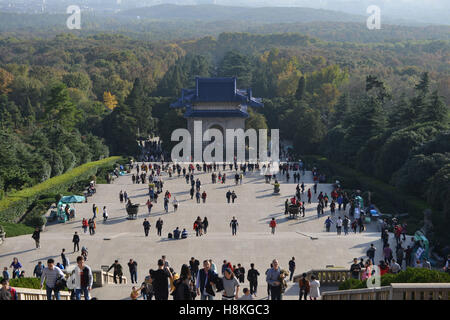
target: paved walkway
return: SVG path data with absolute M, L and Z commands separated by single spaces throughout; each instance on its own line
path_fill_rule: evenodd
M 295 255 L 297 265 L 296 274 L 331 265 L 348 268 L 354 257 L 364 257 L 370 243 L 381 249 L 382 245 L 375 225 L 369 225 L 368 231 L 362 234 L 336 235 L 334 225 L 330 233 L 325 233 L 324 222 L 330 211 L 325 211 L 325 216 L 318 219 L 316 211 L 317 199 L 306 208 L 306 217 L 291 221 L 284 214 L 284 201 L 296 192 L 291 173 L 291 184 L 282 179 L 280 195 L 273 195 L 273 186 L 265 183 L 263 177 L 257 173 L 248 173 L 244 178 L 242 185 L 235 186 L 232 171 L 226 170 L 228 178 L 226 184 L 211 184 L 210 174 L 196 174 L 208 196 L 205 204 L 190 199 L 189 186 L 183 177 L 165 177 L 164 190 L 169 190 L 179 201 L 178 211 L 174 214 L 172 204 L 168 213 L 164 212 L 162 195 L 148 216 L 146 205 L 148 185 L 132 184 L 130 174 L 120 177 L 108 185 L 97 185 L 97 193 L 86 203 L 75 205 L 77 214 L 75 220 L 64 224 L 49 225 L 41 235 L 41 249 L 34 249 L 34 242 L 29 235 L 6 239 L 4 245 L 0 247 L 0 267 L 8 266 L 16 255 L 29 276 L 38 260 L 44 262 L 51 257 L 60 262 L 61 248 L 66 248 L 68 258 L 72 264 L 78 254 L 72 252 L 73 246 L 71 241 L 74 232 L 78 231 L 81 238 L 80 248 L 85 245 L 89 250 L 88 265 L 99 270 L 101 265 L 109 265 L 118 258 L 124 268 L 124 274 L 129 279 L 127 263 L 131 257 L 138 262 L 138 279 L 141 283 L 150 268 L 156 269 L 157 260 L 164 254 L 176 271 L 193 256 L 200 261 L 211 258 L 220 269 L 224 258 L 235 264 L 241 263 L 247 271 L 252 261 L 261 274 L 259 298 L 267 297 L 264 274 L 273 258 L 278 259 L 282 268 L 288 269 L 288 261 Z M 129 296 L 131 284 L 123 285 L 112 285 L 94 290 L 92 294 L 100 299 L 123 299 Z M 127 191 L 133 203 L 141 203 L 138 220 L 126 220 L 125 205 L 119 202 L 119 190 Z M 96 235 L 82 234 L 81 219 L 92 217 L 92 202 L 100 208 Z M 197 238 L 192 229 L 193 223 L 197 216 L 209 218 L 208 234 Z M 167 233 L 178 227 L 188 229 L 189 237 L 185 240 L 167 240 Z M 232 237 L 229 223 L 233 215 L 237 217 L 239 224 L 237 236 Z M 301 181 L 305 182 L 305 199 L 307 189 L 313 187 L 312 172 L 306 172 Z M 228 190 L 235 190 L 238 197 L 235 204 L 227 204 L 225 195 Z M 156 236 L 155 222 L 160 217 L 164 220 L 163 237 Z M 297 299 L 298 286 L 294 285 L 287 290 L 286 299 Z M 142 223 L 145 217 L 151 222 L 150 236 L 145 238 Z M 275 235 L 271 234 L 268 223 L 273 216 L 278 223 Z M 108 208 L 109 220 L 104 224 L 100 213 L 103 205 Z M 318 190 L 330 194 L 332 187 L 328 184 L 319 184 Z M 248 287 L 247 281 L 243 287 Z

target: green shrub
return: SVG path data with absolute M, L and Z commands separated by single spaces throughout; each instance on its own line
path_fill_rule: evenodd
M 30 227 L 35 228 L 40 228 L 46 224 L 47 220 L 45 216 L 41 214 L 36 213 L 26 217 L 24 220 L 24 224 Z
M 9 282 L 10 286 L 16 288 L 25 288 L 36 289 L 40 289 L 40 278 L 28 277 L 24 277 L 26 278 L 20 278 L 10 279 Z M 62 290 L 64 291 L 68 291 L 68 289 L 66 288 Z M 0 281 L 4 278 L 0 277 Z M 44 288 L 45 286 L 45 280 L 44 282 Z
M 388 286 L 392 283 L 450 283 L 450 274 L 443 272 L 435 270 L 430 270 L 423 268 L 414 268 L 408 267 L 407 269 L 402 271 L 397 274 L 393 274 L 387 273 L 381 277 L 381 286 Z M 363 281 L 354 279 L 348 279 L 339 286 L 339 290 L 358 289 L 367 287 L 366 282 L 367 281 Z
M 21 223 L 2 223 L 3 228 L 6 233 L 6 237 L 9 238 L 22 235 L 31 234 L 34 232 L 34 228 L 33 228 Z
M 0 202 L 0 222 L 16 222 L 41 195 L 51 193 L 61 193 L 66 191 L 75 183 L 85 180 L 96 173 L 99 168 L 106 167 L 110 167 L 115 163 L 121 159 L 121 157 L 112 157 L 93 162 L 90 162 L 75 168 L 59 176 L 47 180 L 30 188 L 27 188 L 11 194 L 2 200 Z

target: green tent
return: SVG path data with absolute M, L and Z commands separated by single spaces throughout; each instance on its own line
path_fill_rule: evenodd
M 60 199 L 60 203 L 65 203 L 63 204 L 70 203 L 80 203 L 85 202 L 85 198 L 84 196 L 72 195 L 70 196 L 65 196 Z

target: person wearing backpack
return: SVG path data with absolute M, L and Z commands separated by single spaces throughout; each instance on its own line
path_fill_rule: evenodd
M 299 296 L 299 300 L 302 300 L 303 297 L 305 301 L 306 299 L 307 301 L 307 295 L 309 294 L 310 290 L 310 284 L 308 279 L 306 279 L 307 274 L 303 272 L 302 276 L 299 281 L 299 289 L 300 287 Z
M 275 234 L 275 231 L 277 224 L 275 220 L 275 218 L 271 218 L 273 219 L 270 221 L 269 225 L 271 229 L 271 233 L 274 234 Z
M 258 282 L 258 276 L 261 274 L 257 271 L 259 270 L 254 269 L 254 263 L 251 263 L 250 265 L 250 269 L 248 270 L 247 277 L 248 282 L 249 280 L 250 290 L 250 294 L 255 296 L 256 297 Z

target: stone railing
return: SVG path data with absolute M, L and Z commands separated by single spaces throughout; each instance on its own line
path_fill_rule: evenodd
M 383 287 L 346 290 L 324 292 L 322 295 L 322 300 L 450 300 L 450 283 L 392 283 L 391 285 Z
M 102 287 L 109 284 L 114 284 L 114 279 L 113 274 L 102 270 L 94 270 L 96 271 L 92 271 L 93 275 L 93 287 Z M 125 276 L 122 276 L 122 284 L 127 284 L 127 280 Z M 119 279 L 117 279 L 117 280 L 119 284 Z
M 378 288 L 368 288 L 348 290 L 333 291 L 323 292 L 321 299 L 324 300 L 389 300 L 391 287 L 380 287 Z
M 18 300 L 47 300 L 46 290 L 33 289 L 27 288 L 20 288 L 15 287 L 13 288 L 17 291 Z M 70 293 L 67 291 L 60 291 L 60 299 L 63 300 L 70 300 Z
M 321 284 L 321 286 L 338 286 L 345 281 L 351 278 L 351 272 L 347 269 L 342 269 L 338 268 L 334 269 L 330 268 L 331 269 L 317 269 L 311 270 L 307 272 L 307 278 L 310 280 L 311 275 L 315 275 L 317 279 Z M 298 282 L 302 275 L 296 275 L 294 278 L 294 282 Z
M 450 283 L 393 283 L 390 285 L 391 289 L 391 300 L 450 300 Z

